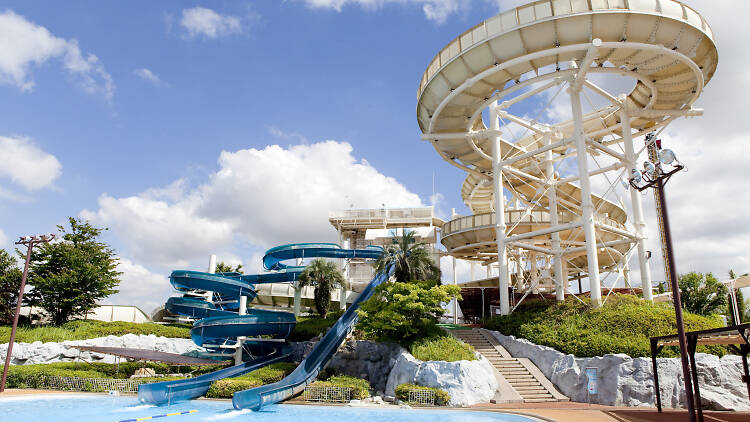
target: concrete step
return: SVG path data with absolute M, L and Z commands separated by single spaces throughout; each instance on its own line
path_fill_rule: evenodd
M 513 388 L 521 394 L 530 394 L 534 393 L 543 394 L 549 394 L 549 392 L 542 386 L 541 385 L 537 386 L 520 386 L 514 385 Z
M 529 399 L 543 399 L 547 398 L 549 399 L 553 399 L 552 395 L 548 393 L 538 394 L 531 394 L 521 393 L 519 392 L 522 397 L 524 400 Z
M 555 402 L 559 401 L 559 400 L 552 398 L 532 399 L 528 399 L 524 398 L 524 403 L 534 403 L 551 402 Z

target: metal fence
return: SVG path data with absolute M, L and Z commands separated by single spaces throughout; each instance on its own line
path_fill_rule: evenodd
M 66 377 L 45 375 L 36 375 L 34 376 L 29 376 L 23 379 L 23 387 L 30 388 L 55 390 L 97 392 L 116 391 L 124 393 L 137 393 L 139 385 L 145 381 L 135 379 L 119 379 Z
M 352 392 L 352 388 L 349 387 L 315 386 L 307 386 L 303 392 L 303 399 L 306 401 L 347 403 L 351 400 Z
M 431 390 L 414 389 L 408 391 L 408 403 L 411 404 L 423 406 L 435 406 L 436 397 L 435 392 Z

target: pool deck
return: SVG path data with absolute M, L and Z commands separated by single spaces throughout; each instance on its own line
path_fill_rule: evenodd
M 425 409 L 451 411 L 470 410 L 513 413 L 530 416 L 552 422 L 650 422 L 654 421 L 665 422 L 675 422 L 688 420 L 686 410 L 667 409 L 662 414 L 651 408 L 637 408 L 606 406 L 602 405 L 570 402 L 549 402 L 522 404 L 517 403 L 503 404 L 480 404 L 464 408 L 427 408 Z M 732 412 L 704 411 L 704 417 L 707 422 L 733 422 L 750 421 L 750 412 Z M 6 389 L 0 397 L 25 396 L 56 394 L 61 395 L 70 394 L 81 395 L 81 392 L 23 389 Z M 308 404 L 300 400 L 292 400 L 288 404 L 303 405 Z M 105 393 L 82 393 L 85 394 L 102 395 Z

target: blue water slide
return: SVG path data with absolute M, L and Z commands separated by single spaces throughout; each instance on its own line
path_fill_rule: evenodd
M 237 311 L 240 297 L 244 296 L 251 300 L 256 297 L 255 284 L 290 282 L 295 282 L 304 267 L 287 265 L 281 261 L 299 258 L 351 258 L 378 259 L 382 254 L 382 247 L 370 247 L 363 249 L 342 249 L 339 245 L 328 243 L 304 243 L 279 246 L 268 250 L 263 259 L 264 266 L 269 272 L 258 274 L 243 274 L 236 272 L 214 273 L 183 270 L 172 271 L 170 282 L 176 290 L 184 292 L 211 292 L 212 301 L 196 297 L 171 297 L 164 306 L 170 312 L 198 319 L 191 330 L 191 337 L 195 343 L 212 351 L 235 345 L 238 337 L 252 337 L 269 336 L 281 341 L 254 339 L 243 344 L 244 351 L 250 353 L 250 361 L 195 378 L 140 385 L 138 395 L 140 401 L 144 403 L 161 404 L 198 397 L 204 394 L 213 382 L 222 378 L 235 377 L 275 362 L 289 359 L 289 346 L 283 342 L 292 332 L 297 321 L 292 313 L 250 308 L 241 316 Z
M 246 409 L 259 410 L 264 406 L 282 401 L 300 393 L 310 383 L 315 379 L 321 370 L 330 359 L 353 328 L 358 319 L 357 311 L 361 303 L 369 299 L 373 294 L 376 287 L 390 278 L 394 271 L 394 267 L 392 263 L 385 271 L 378 273 L 347 310 L 331 328 L 311 352 L 292 373 L 279 382 L 238 392 L 233 395 L 233 405 L 235 409 Z

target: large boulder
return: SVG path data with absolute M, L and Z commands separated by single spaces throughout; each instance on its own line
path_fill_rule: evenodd
M 84 340 L 43 343 L 39 341 L 31 343 L 15 343 L 12 351 L 11 364 L 15 365 L 66 362 L 74 361 L 79 358 L 85 361 L 94 361 L 108 363 L 115 363 L 116 357 L 111 355 L 81 351 L 70 346 L 78 345 L 106 347 L 117 347 L 152 350 L 163 352 L 179 354 L 195 354 L 206 349 L 197 346 L 189 339 L 179 339 L 147 335 L 127 334 L 123 336 L 110 336 Z M 8 343 L 0 344 L 0 355 L 5 356 L 7 352 Z
M 633 358 L 624 354 L 609 354 L 601 357 L 579 358 L 569 354 L 564 354 L 552 348 L 535 344 L 527 340 L 491 332 L 512 356 L 529 358 L 559 390 L 573 401 L 620 406 L 656 407 L 651 358 Z M 750 410 L 746 386 L 742 381 L 741 357 L 729 355 L 720 358 L 714 355 L 696 353 L 696 364 L 699 376 L 701 397 L 704 408 L 720 410 Z M 662 403 L 664 407 L 684 407 L 686 402 L 681 362 L 679 358 L 657 358 Z M 588 395 L 587 388 L 588 379 L 585 372 L 587 368 L 597 368 L 598 395 Z
M 404 350 L 400 352 L 395 364 L 388 377 L 385 394 L 391 396 L 395 395 L 394 389 L 401 384 L 406 383 L 442 389 L 448 392 L 451 398 L 449 404 L 453 406 L 467 406 L 479 403 L 489 402 L 494 396 L 498 385 L 491 364 L 484 358 L 480 356 L 477 361 L 460 361 L 454 362 L 434 361 L 422 362 Z

